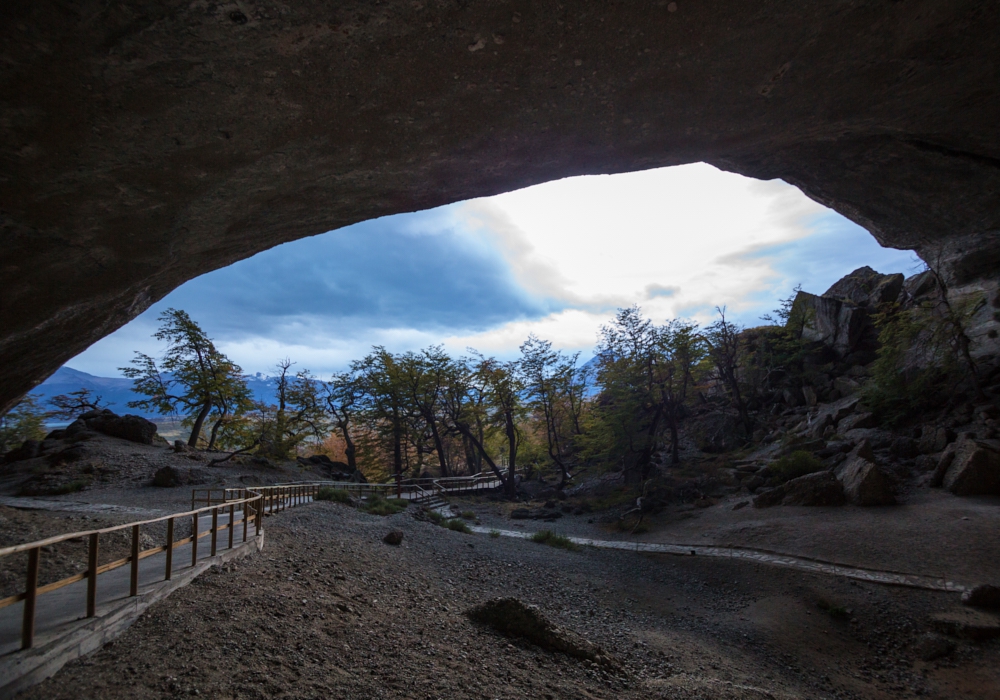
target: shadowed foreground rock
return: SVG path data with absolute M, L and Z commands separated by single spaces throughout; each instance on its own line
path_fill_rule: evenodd
M 572 632 L 558 627 L 545 618 L 537 606 L 526 604 L 515 598 L 501 598 L 481 604 L 467 611 L 467 616 L 475 622 L 488 626 L 505 636 L 524 639 L 546 650 L 561 652 L 574 657 L 609 665 L 613 665 L 613 659 L 600 648 Z

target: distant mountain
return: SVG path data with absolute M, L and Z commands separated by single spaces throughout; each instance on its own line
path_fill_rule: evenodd
M 128 403 L 143 398 L 132 390 L 133 380 L 122 377 L 100 377 L 65 366 L 58 370 L 44 382 L 35 388 L 31 393 L 42 397 L 43 404 L 56 395 L 65 394 L 83 389 L 90 389 L 93 395 L 102 397 L 102 401 L 112 410 L 119 414 L 129 413 L 151 418 L 158 417 L 159 414 L 128 407 Z M 274 379 L 268 376 L 258 373 L 247 377 L 247 384 L 256 399 L 269 402 L 274 402 Z

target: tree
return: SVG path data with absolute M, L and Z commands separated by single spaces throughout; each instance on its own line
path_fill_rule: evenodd
M 372 432 L 387 439 L 392 456 L 392 473 L 401 479 L 403 471 L 403 444 L 405 439 L 406 403 L 405 391 L 396 358 L 382 346 L 377 346 L 362 360 L 352 363 L 351 370 L 356 376 L 363 390 L 365 417 L 373 428 Z
M 108 404 L 103 403 L 101 395 L 93 396 L 90 389 L 84 388 L 65 395 L 58 395 L 51 398 L 48 403 L 55 408 L 47 413 L 47 417 L 63 420 L 71 420 L 88 411 L 106 408 Z
M 727 391 L 731 403 L 738 413 L 747 437 L 753 435 L 754 421 L 750 413 L 747 399 L 741 387 L 740 373 L 743 350 L 743 327 L 726 320 L 724 307 L 716 307 L 720 318 L 705 329 L 705 333 L 702 337 L 707 345 L 709 355 L 716 369 L 719 379 Z
M 541 417 L 544 426 L 547 454 L 560 471 L 560 489 L 565 486 L 570 477 L 569 469 L 572 456 L 572 437 L 580 433 L 579 413 L 582 408 L 582 388 L 579 384 L 587 379 L 576 368 L 578 353 L 568 357 L 552 349 L 551 342 L 542 340 L 530 334 L 528 339 L 520 347 L 522 356 L 518 366 L 523 379 L 528 407 Z
M 246 410 L 250 401 L 250 393 L 239 367 L 216 349 L 213 342 L 185 311 L 170 308 L 158 317 L 161 325 L 153 337 L 169 343 L 160 367 L 151 356 L 136 352 L 130 367 L 120 368 L 125 376 L 133 379 L 134 391 L 149 398 L 127 403 L 129 407 L 156 411 L 162 414 L 186 413 L 185 424 L 191 427 L 188 446 L 197 446 L 203 425 L 214 409 L 218 411 L 217 426 L 223 418 Z M 213 431 L 213 437 L 217 437 L 218 428 Z
M 6 414 L 0 415 L 0 455 L 21 446 L 27 440 L 41 440 L 45 438 L 44 414 L 39 404 L 40 396 L 28 394 Z
M 275 394 L 278 404 L 270 409 L 273 414 L 270 433 L 262 440 L 262 449 L 273 457 L 285 459 L 292 455 L 298 446 L 311 436 L 320 441 L 329 428 L 322 400 L 320 382 L 307 370 L 300 370 L 292 376 L 291 369 L 294 364 L 287 358 L 277 364 L 278 373 L 275 380 Z
M 438 456 L 441 477 L 449 477 L 450 473 L 445 445 L 446 429 L 441 420 L 441 409 L 442 393 L 451 371 L 451 360 L 441 346 L 433 346 L 418 353 L 406 353 L 398 359 L 399 378 L 404 388 L 410 406 L 420 419 L 430 435 L 434 449 Z
M 517 455 L 522 436 L 518 423 L 523 419 L 524 407 L 521 398 L 523 387 L 516 362 L 500 362 L 494 358 L 485 358 L 481 356 L 475 366 L 475 374 L 480 379 L 489 421 L 494 426 L 502 429 L 507 444 L 507 475 L 504 484 L 508 497 L 512 498 L 516 497 L 516 479 Z
M 355 417 L 356 412 L 361 408 L 364 397 L 364 389 L 357 376 L 351 372 L 334 375 L 330 382 L 325 385 L 323 399 L 329 414 L 333 419 L 335 426 L 340 432 L 345 444 L 345 454 L 348 465 L 352 472 L 357 471 L 357 449 L 353 434 Z

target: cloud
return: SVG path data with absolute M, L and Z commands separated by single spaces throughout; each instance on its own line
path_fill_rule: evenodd
M 156 355 L 163 349 L 151 338 L 159 312 L 170 306 L 187 310 L 235 361 L 251 372 L 267 371 L 278 358 L 288 357 L 322 374 L 341 369 L 378 343 L 398 352 L 440 343 L 459 355 L 468 347 L 510 358 L 530 332 L 552 341 L 556 347 L 589 355 L 600 328 L 618 308 L 638 304 L 656 323 L 679 317 L 708 323 L 720 305 L 738 322 L 753 326 L 800 282 L 808 291 L 821 292 L 846 273 L 865 264 L 885 272 L 910 270 L 912 252 L 882 249 L 867 232 L 780 181 L 758 182 L 702 163 L 622 175 L 572 178 L 424 212 L 382 218 L 280 246 L 185 284 L 133 322 L 74 359 L 69 365 L 96 374 L 112 374 L 138 350 Z

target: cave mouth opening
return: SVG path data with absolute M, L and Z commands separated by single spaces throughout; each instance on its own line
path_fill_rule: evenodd
M 589 357 L 600 328 L 620 308 L 636 305 L 657 322 L 676 317 L 707 323 L 720 306 L 741 325 L 755 326 L 799 285 L 817 295 L 853 269 L 868 265 L 882 272 L 912 273 L 918 261 L 912 252 L 882 248 L 867 231 L 779 180 L 761 181 L 698 163 L 622 174 L 573 177 L 427 210 L 384 217 L 287 243 L 188 281 L 119 330 L 103 338 L 64 366 L 99 376 L 117 376 L 136 350 L 155 355 L 160 346 L 152 337 L 159 315 L 168 307 L 184 309 L 248 372 L 266 374 L 279 358 L 288 357 L 322 375 L 341 370 L 376 344 L 397 352 L 440 344 L 459 354 L 469 347 L 500 356 L 513 356 L 530 332 L 552 341 L 554 346 Z

